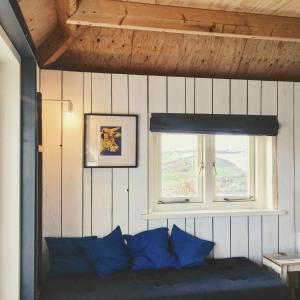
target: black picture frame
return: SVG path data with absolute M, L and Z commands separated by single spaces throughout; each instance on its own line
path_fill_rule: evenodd
M 139 129 L 138 124 L 138 115 L 136 114 L 114 114 L 94 113 L 85 113 L 84 116 L 84 135 L 83 152 L 83 156 L 84 168 L 94 169 L 101 168 L 137 168 L 138 166 L 138 133 Z M 135 163 L 131 165 L 118 165 L 106 166 L 108 165 L 103 166 L 99 165 L 100 166 L 92 166 L 88 165 L 87 160 L 87 150 L 86 152 L 87 146 L 87 134 L 88 118 L 91 116 L 96 116 L 117 117 L 122 117 L 135 118 L 135 126 L 136 130 L 135 135 L 135 140 L 136 144 L 134 148 L 135 150 Z

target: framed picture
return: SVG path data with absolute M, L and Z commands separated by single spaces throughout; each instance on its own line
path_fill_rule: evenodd
M 84 114 L 84 168 L 120 168 L 124 167 L 129 168 L 133 168 L 137 167 L 138 123 L 138 115 L 107 114 Z

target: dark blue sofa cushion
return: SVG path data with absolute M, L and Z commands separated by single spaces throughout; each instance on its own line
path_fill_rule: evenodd
M 151 230 L 145 231 L 132 236 L 130 235 L 124 235 L 129 251 L 129 253 L 132 259 L 132 270 L 160 269 L 173 268 L 177 268 L 181 266 L 178 261 L 171 251 L 169 246 L 168 235 L 168 228 L 159 228 Z
M 81 238 L 75 237 L 57 238 L 53 237 L 45 237 L 49 252 L 49 259 L 50 265 L 49 276 L 54 277 L 66 276 L 73 275 L 80 275 L 93 272 L 91 265 L 85 259 L 80 247 L 80 243 L 83 241 L 93 240 L 96 239 L 96 236 L 89 237 L 85 237 Z
M 210 241 L 204 240 L 187 233 L 179 228 L 174 224 L 173 226 L 170 238 L 173 252 L 175 253 L 182 267 L 201 266 L 206 265 L 206 258 L 214 247 L 214 243 Z
M 80 247 L 81 246 L 86 258 L 90 263 L 93 266 L 94 270 L 100 277 L 105 278 L 114 273 L 123 270 L 128 269 L 130 265 L 130 259 L 122 234 L 120 227 L 118 226 L 115 230 L 105 237 L 94 240 L 84 241 L 80 243 Z

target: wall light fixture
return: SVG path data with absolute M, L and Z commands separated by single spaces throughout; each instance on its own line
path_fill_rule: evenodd
M 64 100 L 54 99 L 43 99 L 43 101 L 56 102 L 60 102 L 64 103 L 64 102 L 68 103 L 68 109 L 67 113 L 69 114 L 73 114 L 73 104 L 71 100 L 67 100 L 63 99 Z

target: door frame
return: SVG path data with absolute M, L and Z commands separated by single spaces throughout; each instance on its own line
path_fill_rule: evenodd
M 20 237 L 21 245 L 20 300 L 31 300 L 36 299 L 37 295 L 37 224 L 38 226 L 37 203 L 38 196 L 37 189 L 37 179 L 38 161 L 37 148 L 38 136 L 37 115 L 36 82 L 36 67 L 37 63 L 35 47 L 31 39 L 30 33 L 21 12 L 17 1 L 13 0 L 1 0 L 0 22 L 10 40 L 16 49 L 21 59 L 21 151 L 20 176 L 21 182 L 20 193 L 20 222 L 21 226 Z

